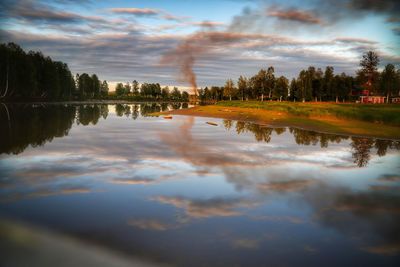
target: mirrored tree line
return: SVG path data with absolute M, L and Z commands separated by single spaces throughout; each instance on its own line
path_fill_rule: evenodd
M 40 104 L 8 104 L 0 103 L 0 133 L 0 153 L 13 154 L 18 154 L 22 152 L 29 146 L 36 147 L 52 141 L 54 138 L 67 136 L 71 128 L 74 123 L 85 126 L 90 125 L 96 125 L 102 119 L 107 119 L 109 112 L 109 106 L 105 104 L 94 104 L 78 105 Z M 119 104 L 115 105 L 116 116 L 131 116 L 135 121 L 140 115 L 144 117 L 151 113 L 182 108 L 187 108 L 188 103 L 180 103 L 156 103 L 134 104 Z
M 379 156 L 385 156 L 389 149 L 396 150 L 400 150 L 400 141 L 375 139 L 360 137 L 353 137 L 322 133 L 300 129 L 298 128 L 288 127 L 289 132 L 293 137 L 296 144 L 309 146 L 310 145 L 318 145 L 322 148 L 328 148 L 329 143 L 335 143 L 337 144 L 345 140 L 351 140 L 350 144 L 353 161 L 357 166 L 362 167 L 367 166 L 373 152 L 374 153 Z M 271 141 L 273 134 L 280 135 L 286 132 L 287 128 L 274 128 L 249 122 L 239 121 L 235 122 L 231 120 L 223 120 L 224 127 L 228 130 L 235 130 L 237 134 L 243 134 L 248 132 L 253 134 L 256 141 L 269 143 Z

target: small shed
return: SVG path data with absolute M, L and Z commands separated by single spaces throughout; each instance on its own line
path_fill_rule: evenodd
M 369 104 L 381 104 L 385 103 L 385 101 L 386 97 L 382 96 L 360 96 L 360 103 Z
M 400 97 L 395 97 L 391 99 L 391 102 L 396 104 L 400 104 Z

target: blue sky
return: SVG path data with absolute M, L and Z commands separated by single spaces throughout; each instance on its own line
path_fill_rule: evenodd
M 275 1 L 260 0 L 180 1 L 165 0 L 149 1 L 115 1 L 35 0 L 15 1 L 5 0 L 0 3 L 0 42 L 18 42 L 25 50 L 40 50 L 54 59 L 66 62 L 74 73 L 96 73 L 101 78 L 115 83 L 136 80 L 140 82 L 158 82 L 163 85 L 191 86 L 190 77 L 183 71 L 186 67 L 192 69 L 198 86 L 222 85 L 227 78 L 237 79 L 239 75 L 253 76 L 260 68 L 266 68 L 271 65 L 275 67 L 276 75 L 284 75 L 290 78 L 297 76 L 299 71 L 311 65 L 324 69 L 328 65 L 334 66 L 336 73 L 344 72 L 354 76 L 361 54 L 368 50 L 375 50 L 381 56 L 381 67 L 388 63 L 400 64 L 400 5 L 398 1 L 339 0 Z

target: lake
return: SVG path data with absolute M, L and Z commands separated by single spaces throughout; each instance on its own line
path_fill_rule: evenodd
M 87 246 L 94 246 L 129 260 L 135 258 L 151 263 L 174 266 L 396 266 L 400 261 L 400 141 L 332 135 L 293 128 L 272 128 L 254 123 L 196 117 L 175 116 L 171 119 L 146 116 L 151 112 L 181 108 L 181 104 L 163 104 L 73 105 L 31 105 L 27 104 L 0 106 L 1 123 L 0 136 L 0 219 L 5 222 L 0 230 L 0 248 L 7 253 L 0 260 L 9 263 L 18 261 L 20 246 L 6 229 L 11 222 L 40 231 L 78 240 Z M 21 251 L 35 251 L 34 244 L 27 243 Z M 215 122 L 218 126 L 208 125 L 209 121 Z

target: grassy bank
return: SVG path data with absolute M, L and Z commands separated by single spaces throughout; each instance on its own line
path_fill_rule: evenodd
M 382 123 L 391 125 L 400 126 L 400 105 L 390 104 L 359 104 L 351 103 L 347 104 L 331 103 L 304 103 L 282 102 L 270 102 L 248 101 L 224 101 L 219 103 L 216 105 L 223 107 L 231 107 L 250 108 L 286 112 L 293 115 L 306 117 L 319 116 L 334 116 L 338 118 L 351 119 L 377 123 Z
M 295 103 L 287 102 L 225 101 L 215 105 L 205 106 L 199 106 L 191 109 L 177 110 L 170 112 L 174 114 L 189 115 L 210 117 L 223 118 L 237 120 L 249 121 L 276 126 L 292 126 L 322 132 L 364 136 L 393 139 L 400 139 L 400 105 L 374 105 L 352 104 L 320 103 Z

